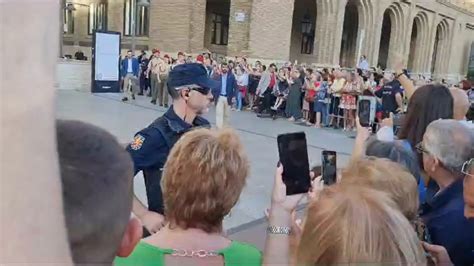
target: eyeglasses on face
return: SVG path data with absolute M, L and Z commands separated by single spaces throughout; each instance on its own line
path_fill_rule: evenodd
M 473 173 L 472 175 L 471 173 L 472 169 L 474 166 L 474 158 L 471 158 L 471 159 L 465 162 L 464 163 L 462 167 L 462 173 L 469 176 L 474 177 Z
M 421 153 L 430 154 L 429 151 L 426 150 L 423 146 L 423 142 L 418 143 L 415 147 L 415 149 L 416 149 L 418 153 L 423 154 Z

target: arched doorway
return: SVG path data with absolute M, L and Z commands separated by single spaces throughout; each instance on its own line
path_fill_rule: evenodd
M 315 35 L 316 23 L 317 9 L 315 0 L 294 0 L 294 7 L 292 23 L 291 43 L 290 50 L 290 59 L 308 63 L 314 63 L 316 50 L 315 43 Z
M 343 29 L 341 44 L 340 57 L 340 66 L 345 67 L 353 67 L 356 61 L 356 54 L 358 35 L 359 18 L 358 9 L 358 0 L 349 0 L 346 5 L 345 10 Z
M 421 10 L 415 17 L 413 23 L 411 34 L 409 55 L 408 58 L 408 69 L 415 73 L 423 73 L 429 71 L 427 65 L 428 60 L 427 59 L 426 49 L 424 49 L 422 44 L 427 42 L 428 36 L 428 28 L 429 22 L 427 14 Z
M 379 53 L 378 64 L 382 69 L 386 69 L 388 61 L 390 45 L 390 42 L 392 30 L 392 23 L 390 13 L 389 9 L 388 11 L 387 9 L 384 13 L 382 25 L 382 30 L 380 42 L 380 48 Z
M 444 20 L 438 24 L 436 31 L 434 46 L 432 57 L 431 65 L 431 69 L 430 69 L 432 74 L 438 74 L 442 73 L 443 69 L 443 62 L 445 58 L 444 56 L 446 52 L 448 39 L 448 23 Z
M 408 69 L 414 72 L 415 68 L 415 61 L 417 50 L 418 38 L 419 40 L 421 34 L 419 32 L 419 23 L 420 23 L 418 18 L 415 18 L 413 25 L 410 41 L 410 47 L 408 61 Z

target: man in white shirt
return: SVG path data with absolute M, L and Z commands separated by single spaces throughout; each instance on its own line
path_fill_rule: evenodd
M 361 56 L 358 66 L 356 67 L 365 71 L 368 71 L 369 69 L 369 64 L 365 55 L 363 55 Z

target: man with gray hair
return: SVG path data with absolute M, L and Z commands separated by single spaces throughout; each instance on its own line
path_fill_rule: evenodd
M 423 155 L 423 166 L 427 176 L 431 177 L 439 186 L 439 190 L 432 199 L 421 206 L 421 216 L 427 228 L 433 244 L 444 246 L 447 250 L 452 261 L 456 265 L 474 265 L 474 220 L 465 219 L 464 212 L 463 185 L 463 164 L 474 156 L 474 132 L 464 125 L 455 120 L 438 120 L 431 123 L 427 128 L 422 142 L 417 145 L 417 150 Z

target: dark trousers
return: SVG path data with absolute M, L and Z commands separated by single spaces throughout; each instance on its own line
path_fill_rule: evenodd
M 316 117 L 316 115 L 314 111 L 314 104 L 315 104 L 314 102 L 310 102 L 309 105 L 308 117 L 308 121 L 311 123 L 315 123 Z
M 262 101 L 261 110 L 263 112 L 265 112 L 270 113 L 271 109 L 271 105 L 272 107 L 274 103 L 276 99 L 276 98 L 273 94 L 271 88 L 267 88 L 263 95 L 264 96 Z
M 343 110 L 340 108 L 339 107 L 341 98 L 339 97 L 332 96 L 331 101 L 329 112 L 330 116 L 334 117 L 333 118 L 333 126 L 341 127 L 343 123 L 343 119 L 340 117 L 343 117 Z
M 140 94 L 143 94 L 145 90 L 147 90 L 149 86 L 149 79 L 146 78 L 145 75 L 142 74 L 140 77 Z

